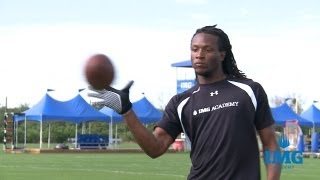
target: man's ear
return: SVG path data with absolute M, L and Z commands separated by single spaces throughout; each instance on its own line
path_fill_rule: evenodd
M 226 55 L 226 51 L 220 51 L 220 56 L 222 62 L 224 60 Z

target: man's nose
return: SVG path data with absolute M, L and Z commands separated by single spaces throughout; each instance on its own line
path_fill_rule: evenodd
M 201 49 L 197 52 L 196 57 L 196 58 L 201 59 L 205 58 L 204 57 L 204 50 Z

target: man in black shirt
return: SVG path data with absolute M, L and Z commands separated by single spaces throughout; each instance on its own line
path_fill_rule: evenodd
M 133 82 L 129 83 L 122 91 L 109 87 L 101 91 L 93 90 L 98 93 L 90 93 L 89 96 L 96 97 L 104 100 L 96 103 L 105 105 L 122 114 L 130 130 L 141 147 L 150 157 L 155 158 L 163 154 L 182 131 L 191 145 L 191 151 L 190 156 L 192 165 L 188 179 L 193 180 L 233 179 L 242 180 L 260 180 L 260 160 L 256 132 L 259 134 L 264 150 L 279 151 L 273 127 L 274 122 L 270 110 L 266 93 L 261 85 L 248 78 L 237 68 L 228 36 L 220 29 L 215 26 L 206 26 L 197 30 L 191 40 L 191 54 L 192 66 L 195 71 L 198 83 L 193 87 L 185 92 L 172 97 L 165 109 L 163 117 L 154 129 L 153 133 L 149 132 L 140 122 L 131 108 L 131 103 L 129 99 L 129 90 Z M 280 165 L 266 165 L 268 180 L 276 180 L 280 178 Z

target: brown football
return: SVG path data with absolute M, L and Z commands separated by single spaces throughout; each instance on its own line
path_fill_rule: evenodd
M 90 57 L 89 57 L 86 63 L 84 68 L 85 74 L 87 81 L 93 88 L 101 90 L 109 86 L 112 82 L 114 78 L 114 68 L 112 63 L 109 57 L 103 54 L 96 54 Z

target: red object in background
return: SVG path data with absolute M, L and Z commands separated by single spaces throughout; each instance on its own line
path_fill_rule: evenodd
M 174 143 L 172 145 L 174 150 L 179 151 L 184 151 L 184 139 L 176 139 Z

